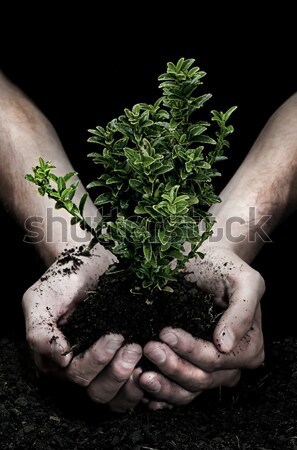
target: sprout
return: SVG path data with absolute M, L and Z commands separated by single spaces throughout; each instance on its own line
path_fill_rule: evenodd
M 135 276 L 135 288 L 139 287 L 152 289 L 157 288 L 170 290 L 170 281 L 174 280 L 189 259 L 198 254 L 198 250 L 203 241 L 209 237 L 213 223 L 207 209 L 213 204 L 220 201 L 213 188 L 213 178 L 220 175 L 214 167 L 217 162 L 225 159 L 224 150 L 229 144 L 226 138 L 233 131 L 233 127 L 227 123 L 236 106 L 224 113 L 213 110 L 202 116 L 202 109 L 212 94 L 195 95 L 205 73 L 194 65 L 194 60 L 181 58 L 175 66 L 171 61 L 167 65 L 167 72 L 159 76 L 161 96 L 154 104 L 139 103 L 108 123 L 105 128 L 99 126 L 89 132 L 93 135 L 87 140 L 97 145 L 97 151 L 89 155 L 95 164 L 100 165 L 100 175 L 87 186 L 98 191 L 95 202 L 102 214 L 102 219 L 96 228 L 91 228 L 84 219 L 83 212 L 87 194 L 83 196 L 78 206 L 72 201 L 78 184 L 70 181 L 76 173 L 72 172 L 60 178 L 51 173 L 54 166 L 40 158 L 39 163 L 25 178 L 39 186 L 39 194 L 48 196 L 56 201 L 56 208 L 65 208 L 72 216 L 72 224 L 79 223 L 83 229 L 87 229 L 93 236 L 90 247 L 100 242 L 117 256 L 121 265 Z M 184 246 L 186 240 L 190 245 L 190 252 L 185 255 Z M 202 219 L 205 225 L 201 233 L 198 228 L 198 224 Z

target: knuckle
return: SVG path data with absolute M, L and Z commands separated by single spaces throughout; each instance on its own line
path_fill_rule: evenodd
M 129 377 L 132 370 L 132 369 L 128 371 L 128 370 L 119 365 L 114 364 L 110 373 L 110 377 L 112 381 L 118 384 L 122 384 L 122 383 L 126 382 Z
M 201 371 L 197 376 L 195 386 L 196 384 L 196 390 L 197 388 L 200 390 L 205 390 L 209 388 L 210 384 L 210 376 L 208 373 L 204 372 Z
M 167 375 L 173 378 L 175 378 L 181 376 L 183 371 L 183 368 L 181 363 L 180 360 L 173 358 L 171 358 L 167 365 L 166 370 L 164 367 L 164 373 L 166 372 Z
M 111 355 L 106 352 L 103 351 L 99 353 L 101 354 L 97 354 L 96 357 L 96 363 L 94 360 L 92 364 L 97 367 L 104 366 L 106 366 L 111 361 L 112 357 L 112 355 Z

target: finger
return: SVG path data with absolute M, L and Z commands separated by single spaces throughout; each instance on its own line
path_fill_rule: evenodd
M 29 346 L 35 355 L 38 354 L 54 362 L 61 367 L 66 367 L 70 362 L 72 358 L 71 351 L 69 354 L 70 347 L 65 337 L 58 327 L 57 322 L 58 318 L 55 312 L 52 308 L 41 303 L 39 297 L 32 293 L 32 290 L 28 290 L 23 298 L 23 308 L 26 321 L 26 337 Z
M 142 399 L 144 395 L 144 391 L 140 388 L 139 383 L 139 379 L 142 372 L 142 369 L 138 367 L 135 369 L 130 377 L 120 390 L 118 394 L 109 404 L 111 410 L 116 412 L 123 413 L 134 408 Z
M 26 335 L 28 344 L 34 354 L 42 356 L 50 361 L 55 365 L 62 368 L 67 367 L 72 359 L 72 352 L 69 353 L 70 347 L 63 334 L 53 323 L 43 325 L 40 323 L 35 323 L 34 326 L 29 327 Z
M 140 359 L 142 354 L 142 350 L 140 346 L 136 344 L 132 344 L 121 348 L 115 356 L 110 365 L 107 366 L 105 370 L 100 373 L 94 380 L 87 389 L 88 394 L 92 400 L 98 403 L 107 403 L 113 399 L 127 380 L 129 379 L 137 363 Z
M 159 404 L 165 402 L 166 404 L 179 406 L 188 404 L 196 398 L 203 390 L 215 388 L 222 386 L 226 386 L 231 387 L 237 384 L 240 378 L 240 371 L 222 371 L 211 374 L 205 374 L 209 379 L 208 383 L 203 382 L 203 389 L 198 390 L 195 392 L 191 392 L 160 374 L 153 372 L 146 372 L 141 375 L 140 380 L 140 384 L 146 392 L 147 391 L 153 397 L 157 404 L 148 404 L 148 408 L 158 408 L 164 406 Z
M 111 335 L 106 335 L 100 338 L 92 347 L 82 354 L 75 357 L 63 372 L 63 377 L 75 383 L 84 387 L 87 387 L 106 366 L 113 358 L 116 353 L 123 343 L 124 339 L 121 335 L 109 334 Z
M 252 327 L 257 309 L 261 298 L 265 290 L 265 284 L 263 279 L 259 273 L 250 269 L 248 271 L 240 275 L 239 281 L 235 282 L 230 290 L 228 307 L 217 324 L 214 334 L 214 342 L 220 351 L 228 353 L 232 351 L 240 341 Z
M 143 397 L 141 401 L 147 408 L 152 410 L 163 409 L 172 409 L 173 407 L 174 406 L 166 402 L 159 402 L 155 400 L 151 400 L 151 399 L 145 396 L 146 394 L 146 392 L 145 392 Z
M 154 401 L 149 401 L 149 403 L 147 405 L 148 409 L 156 411 L 157 410 L 165 409 L 169 409 L 169 410 L 173 408 L 174 406 L 166 402 L 160 402 L 156 401 L 152 400 Z
M 190 392 L 185 389 L 172 381 L 168 379 L 161 374 L 153 372 L 145 372 L 141 374 L 139 381 L 141 387 L 149 394 L 154 397 L 154 401 L 158 404 L 153 403 L 151 406 L 152 408 L 162 406 L 159 402 L 164 402 L 170 405 L 184 405 L 190 403 L 201 392 Z M 148 403 L 149 408 L 150 403 Z
M 201 369 L 210 372 L 225 369 L 254 368 L 260 365 L 264 359 L 264 351 L 263 338 L 260 320 L 257 313 L 257 317 L 252 328 L 242 339 L 233 351 L 227 354 L 220 352 L 212 342 L 195 338 L 192 335 L 181 329 L 173 329 L 168 327 L 163 329 L 160 334 L 160 339 L 172 348 L 175 353 L 185 360 L 190 362 Z
M 163 374 L 188 391 L 195 392 L 213 388 L 222 385 L 231 385 L 238 377 L 237 370 L 220 370 L 216 372 L 207 372 L 203 370 L 196 365 L 180 357 L 171 349 L 164 344 L 150 342 L 145 346 L 144 351 L 145 356 L 157 365 Z

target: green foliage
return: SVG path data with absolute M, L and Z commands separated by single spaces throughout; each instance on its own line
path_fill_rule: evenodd
M 233 130 L 232 125 L 227 125 L 228 119 L 236 108 L 232 107 L 226 112 L 211 111 L 207 121 L 201 117 L 201 109 L 210 98 L 210 94 L 194 95 L 205 73 L 193 65 L 194 60 L 181 58 L 175 66 L 171 61 L 167 65 L 167 72 L 158 77 L 163 94 L 154 104 L 138 103 L 130 110 L 126 108 L 121 116 L 110 121 L 105 128 L 99 126 L 92 130 L 89 141 L 98 145 L 100 149 L 89 155 L 95 164 L 100 166 L 100 176 L 89 184 L 87 188 L 96 188 L 99 192 L 94 202 L 102 212 L 102 220 L 92 232 L 93 238 L 91 245 L 98 241 L 102 243 L 117 255 L 121 262 L 140 279 L 144 288 L 164 287 L 185 265 L 189 258 L 193 257 L 202 243 L 211 233 L 212 222 L 206 209 L 220 200 L 213 190 L 213 177 L 220 175 L 214 167 L 215 163 L 224 159 L 224 149 L 230 146 L 226 138 Z M 84 196 L 78 208 L 72 201 L 77 183 L 68 184 L 74 172 L 58 178 L 51 172 L 52 166 L 41 159 L 38 167 L 33 168 L 33 175 L 27 175 L 27 179 L 39 186 L 39 192 L 56 200 L 56 208 L 65 207 L 73 216 L 73 224 L 78 222 L 86 229 L 83 213 Z M 183 245 L 186 240 L 191 244 L 191 251 L 187 256 L 183 252 Z M 203 219 L 206 225 L 203 233 L 199 232 L 197 225 Z

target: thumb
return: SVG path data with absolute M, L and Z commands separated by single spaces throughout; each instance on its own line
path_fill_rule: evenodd
M 255 315 L 261 298 L 265 290 L 265 284 L 263 279 L 259 273 L 255 271 L 252 271 L 247 274 L 242 275 L 240 279 L 229 293 L 229 305 L 216 326 L 213 337 L 214 343 L 219 350 L 224 353 L 230 353 L 251 328 L 253 324 Z
M 71 362 L 72 356 L 71 348 L 62 332 L 58 328 L 54 326 L 46 327 L 42 327 L 37 324 L 37 325 L 28 328 L 27 337 L 28 344 L 35 355 L 39 355 L 44 358 L 51 361 L 56 365 L 62 368 L 66 367 Z

